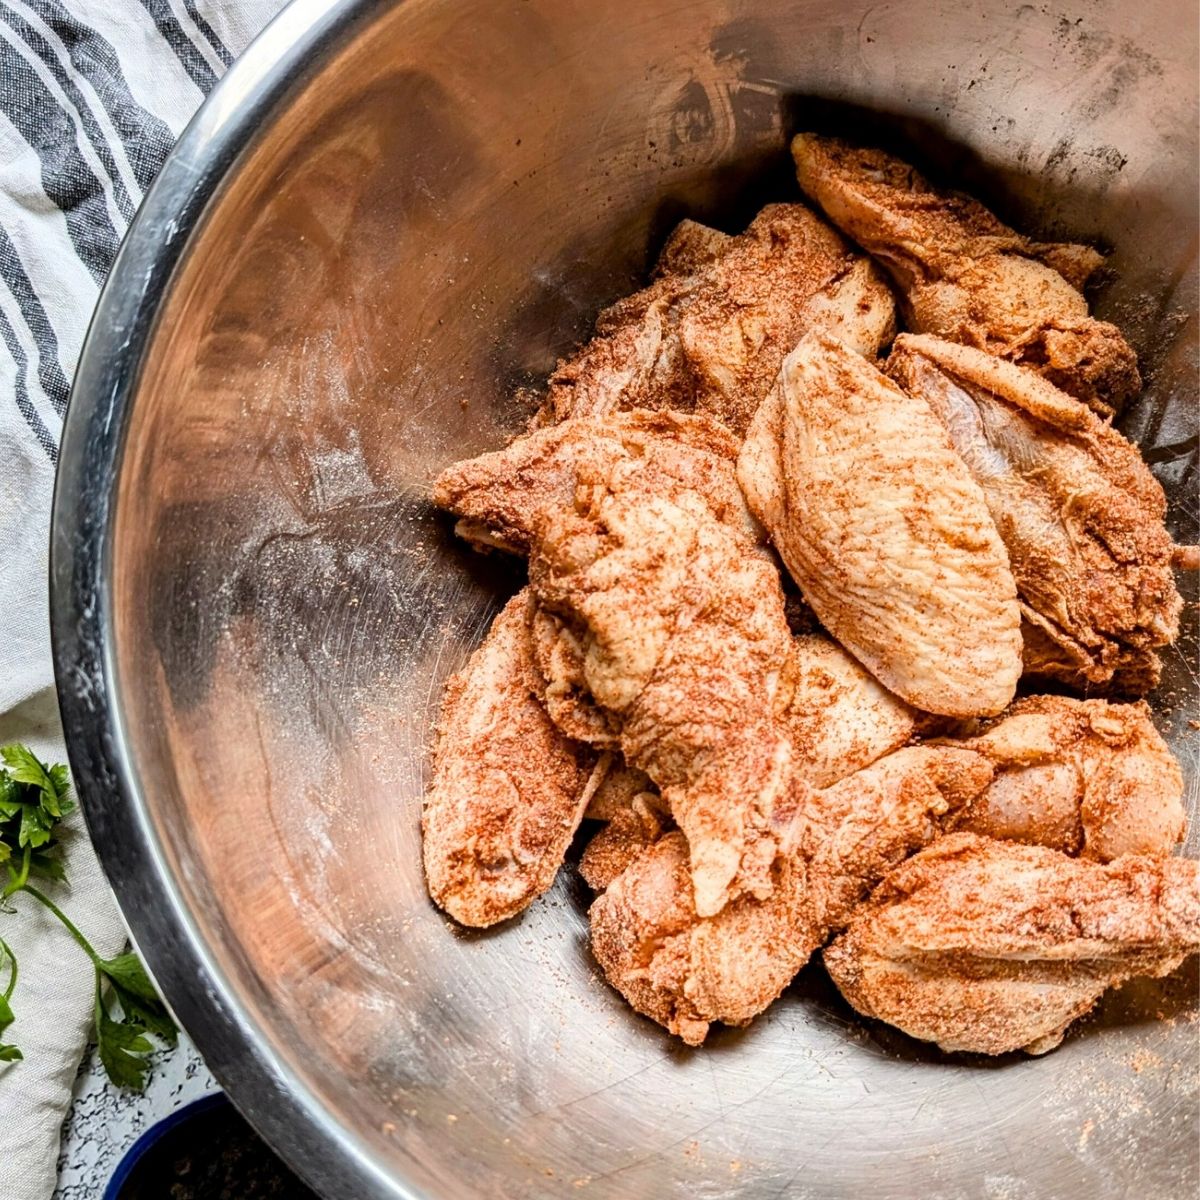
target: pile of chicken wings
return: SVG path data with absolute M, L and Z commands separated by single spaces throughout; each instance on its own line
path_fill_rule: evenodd
M 1089 246 L 1030 241 L 970 197 L 937 188 L 890 154 L 806 133 L 791 145 L 805 203 L 770 204 L 736 237 L 685 220 L 666 243 L 649 286 L 601 313 L 593 339 L 556 368 L 532 428 L 503 449 L 449 467 L 436 479 L 434 498 L 476 547 L 526 556 L 530 577 L 446 691 L 423 813 L 423 862 L 432 899 L 460 923 L 481 928 L 512 917 L 549 888 L 582 822 L 598 822 L 578 867 L 597 895 L 589 911 L 594 957 L 631 1006 L 693 1045 L 715 1022 L 743 1026 L 769 1005 L 816 952 L 851 1006 L 951 1051 L 1044 1053 L 1115 983 L 1170 972 L 1200 945 L 1200 864 L 1172 854 L 1185 834 L 1181 771 L 1139 699 L 1159 681 L 1159 649 L 1177 637 L 1181 606 L 1172 569 L 1188 557 L 1167 535 L 1163 490 L 1112 420 L 1141 388 L 1136 357 L 1117 327 L 1092 317 L 1080 288 L 1102 260 Z

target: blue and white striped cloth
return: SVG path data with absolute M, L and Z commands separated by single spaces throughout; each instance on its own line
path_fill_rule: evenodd
M 46 536 L 53 471 L 69 386 L 91 310 L 124 231 L 177 136 L 219 76 L 280 6 L 277 0 L 0 0 L 0 463 L 0 714 L 50 683 L 46 610 Z
M 216 80 L 283 3 L 279 0 L 0 0 L 0 741 L 21 737 L 46 755 L 63 756 L 52 714 L 47 588 L 49 515 L 57 449 L 71 380 L 92 309 L 125 229 L 174 141 Z M 16 915 L 0 915 L 3 935 L 14 947 L 22 966 L 11 1037 L 25 1050 L 25 1062 L 0 1068 L 0 1196 L 5 1200 L 47 1200 L 53 1190 L 59 1130 L 86 1037 L 92 981 L 65 933 L 43 920 L 39 906 L 22 905 Z M 68 849 L 71 913 L 104 952 L 115 952 L 124 936 L 86 837 L 75 836 Z

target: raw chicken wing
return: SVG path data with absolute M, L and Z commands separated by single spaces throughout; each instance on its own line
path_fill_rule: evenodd
M 877 354 L 894 332 L 894 302 L 881 273 L 809 209 L 796 203 L 766 206 L 743 234 L 725 241 L 694 224 L 677 231 L 664 252 L 666 270 L 649 287 L 609 308 L 600 316 L 595 337 L 574 356 L 560 364 L 550 381 L 549 404 L 555 418 L 602 416 L 626 408 L 665 408 L 710 413 L 740 436 L 777 373 L 783 357 L 806 330 L 818 324 L 835 324 L 844 338 L 866 353 Z
M 738 460 L 738 478 L 752 510 L 766 527 L 787 567 L 823 624 L 884 686 L 909 703 L 931 713 L 961 717 L 999 713 L 1012 698 L 1021 669 L 1020 614 L 1008 558 L 981 491 L 954 450 L 944 429 L 923 400 L 911 397 L 859 355 L 827 334 L 809 333 L 785 361 L 777 383 L 755 416 Z
M 582 467 L 594 473 L 610 473 L 620 466 L 636 467 L 645 487 L 669 495 L 688 489 L 706 497 L 719 519 L 741 527 L 749 538 L 761 536 L 739 490 L 734 471 L 738 443 L 717 421 L 702 415 L 637 410 L 596 418 L 570 420 L 517 438 L 504 449 L 452 464 L 438 476 L 433 489 L 433 502 L 461 518 L 456 532 L 478 545 L 527 554 L 545 524 L 546 514 L 571 508 Z
M 1200 863 L 1182 858 L 1126 856 L 1104 865 L 1035 846 L 1023 846 L 962 833 L 945 837 L 894 870 L 823 955 L 827 969 L 847 1000 L 862 1014 L 889 1022 L 914 1037 L 935 1042 L 945 1050 L 999 1054 L 1019 1049 L 1041 1054 L 1058 1045 L 1070 1023 L 1090 1010 L 1105 990 L 1133 977 L 1167 975 L 1200 946 Z
M 949 748 L 914 747 L 899 751 L 821 792 L 796 781 L 792 794 L 797 807 L 786 830 L 788 850 L 773 863 L 773 890 L 766 901 L 743 895 L 711 918 L 699 917 L 693 902 L 687 841 L 681 833 L 670 833 L 653 843 L 597 898 L 590 911 L 593 950 L 608 979 L 633 1006 L 694 1046 L 702 1043 L 712 1022 L 745 1025 L 775 999 L 814 952 L 849 919 L 855 907 L 891 866 L 930 840 L 989 783 L 992 768 L 980 755 Z
M 422 811 L 423 855 L 428 888 L 436 903 L 464 925 L 484 927 L 511 917 L 550 887 L 588 801 L 586 786 L 594 764 L 594 755 L 561 735 L 537 701 L 528 630 L 529 593 L 522 591 L 510 600 L 462 672 L 448 681 L 433 759 L 433 776 Z
M 717 520 L 699 496 L 684 492 L 673 500 L 642 490 L 635 470 L 581 477 L 574 508 L 551 517 L 530 561 L 531 585 L 540 603 L 570 628 L 581 653 L 577 668 L 591 698 L 619 722 L 619 744 L 626 761 L 652 778 L 688 842 L 697 911 L 710 916 L 743 890 L 765 895 L 771 890 L 770 868 L 778 851 L 772 817 L 790 773 L 790 746 L 779 719 L 791 696 L 791 643 L 776 566 L 745 537 Z
M 840 229 L 886 265 L 905 294 L 908 324 L 915 332 L 936 334 L 1027 365 L 1107 418 L 1117 412 L 1141 389 L 1136 357 L 1116 326 L 1091 318 L 1080 288 L 1103 260 L 1092 248 L 1075 244 L 1037 243 L 1016 233 L 970 196 L 933 188 L 910 165 L 877 149 L 859 149 L 837 139 L 802 133 L 791 145 L 801 188 Z
M 983 491 L 990 511 L 1007 548 L 1024 617 L 1024 670 L 1080 688 L 1104 686 L 1136 694 L 1150 690 L 1158 680 L 1160 665 L 1155 649 L 1175 639 L 1182 605 L 1171 571 L 1173 543 L 1164 526 L 1165 496 L 1135 447 L 1109 425 L 1036 374 L 975 350 L 930 337 L 901 335 L 887 367 L 905 389 L 927 401 L 948 432 L 963 462 Z

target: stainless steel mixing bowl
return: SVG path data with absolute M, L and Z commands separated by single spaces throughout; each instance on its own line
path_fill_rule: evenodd
M 674 0 L 409 0 L 403 3 L 300 0 L 261 38 L 217 89 L 167 164 L 132 229 L 91 328 L 67 420 L 54 522 L 53 615 L 60 697 L 86 817 L 131 927 L 172 1004 L 232 1097 L 282 1154 L 329 1196 L 958 1198 L 1192 1196 L 1198 1183 L 1195 973 L 1122 989 L 1051 1057 L 987 1062 L 949 1058 L 854 1017 L 814 967 L 757 1023 L 690 1052 L 630 1012 L 599 978 L 586 950 L 585 894 L 572 869 L 523 918 L 482 936 L 455 929 L 428 904 L 419 867 L 418 810 L 441 683 L 475 645 L 520 566 L 464 552 L 425 500 L 431 475 L 447 461 L 497 445 L 525 416 L 514 396 L 583 335 L 600 305 L 635 287 L 665 230 L 684 213 L 736 229 L 765 198 L 795 196 L 784 149 L 787 130 L 816 124 L 880 138 L 968 181 L 1023 227 L 1099 240 L 1114 249 L 1099 311 L 1122 321 L 1143 354 L 1153 386 L 1128 423 L 1173 496 L 1173 531 L 1195 537 L 1196 20 L 1184 0 L 973 0 Z M 1173 657 L 1156 709 L 1195 782 L 1193 642 Z

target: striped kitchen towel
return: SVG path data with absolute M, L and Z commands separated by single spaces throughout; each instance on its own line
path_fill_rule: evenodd
M 91 310 L 124 231 L 178 134 L 232 60 L 282 4 L 277 0 L 0 0 L 0 461 L 0 713 L 51 683 L 46 595 L 49 502 L 59 434 L 69 386 Z
M 143 195 L 188 119 L 230 63 L 284 2 L 275 0 L 0 0 L 0 739 L 21 736 L 58 760 L 64 758 L 47 690 L 52 686 L 47 593 L 49 520 L 54 469 L 70 383 L 92 308 L 123 234 Z M 90 975 L 67 936 L 24 904 L 15 915 L 0 914 L 3 937 L 12 944 L 22 966 L 10 1037 L 25 1051 L 25 1062 L 0 1066 L 0 1194 L 5 1200 L 45 1200 L 52 1193 L 59 1130 L 85 1040 L 90 1008 Z M 115 951 L 124 936 L 86 837 L 80 831 L 67 842 L 72 914 L 102 950 Z

